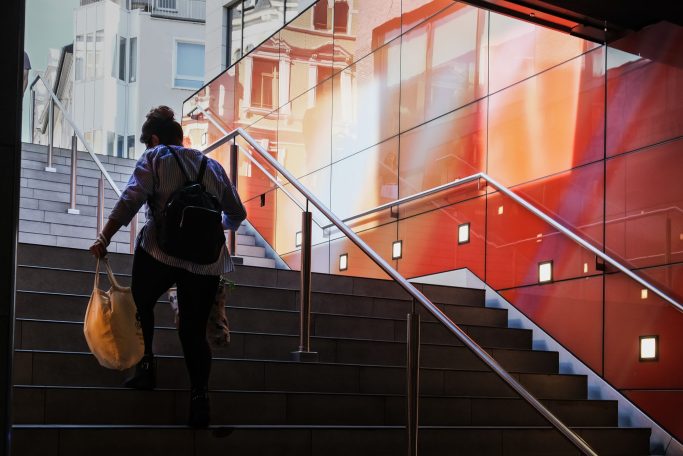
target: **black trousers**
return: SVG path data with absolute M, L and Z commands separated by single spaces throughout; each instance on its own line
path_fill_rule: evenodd
M 179 313 L 179 335 L 192 388 L 207 388 L 211 365 L 211 352 L 206 335 L 207 322 L 211 307 L 214 302 L 220 277 L 194 274 L 182 269 L 169 266 L 158 261 L 138 246 L 135 253 L 132 272 L 132 292 L 137 308 L 143 332 L 145 347 L 145 354 L 149 355 L 153 354 L 154 314 L 154 307 L 157 301 L 173 284 L 177 284 Z

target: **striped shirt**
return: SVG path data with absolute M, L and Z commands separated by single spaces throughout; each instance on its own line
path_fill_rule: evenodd
M 146 223 L 137 238 L 135 247 L 140 247 L 160 262 L 170 266 L 184 269 L 192 273 L 203 275 L 219 275 L 232 271 L 234 267 L 226 246 L 224 245 L 217 261 L 211 264 L 198 264 L 171 256 L 162 251 L 157 242 L 155 214 L 160 214 L 172 194 L 186 183 L 183 173 L 168 148 L 173 147 L 184 166 L 190 178 L 196 178 L 204 154 L 196 150 L 175 146 L 160 145 L 145 151 L 138 161 L 126 187 L 108 218 L 127 226 L 145 203 Z M 216 161 L 209 157 L 203 181 L 206 190 L 217 197 L 221 204 L 223 212 L 223 224 L 226 229 L 237 229 L 246 216 L 246 211 L 234 187 L 227 176 L 222 166 Z

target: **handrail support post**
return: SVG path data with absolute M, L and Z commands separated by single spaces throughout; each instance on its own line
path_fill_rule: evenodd
M 56 169 L 53 165 L 54 143 L 54 102 L 51 97 L 48 104 L 48 149 L 47 164 L 44 170 L 48 172 L 56 172 Z
M 420 315 L 417 313 L 415 300 L 413 300 L 412 311 L 407 316 L 407 356 L 406 371 L 407 377 L 406 386 L 407 384 L 406 417 L 407 456 L 414 456 L 418 455 L 419 399 L 420 333 Z
M 71 155 L 70 178 L 70 205 L 67 211 L 69 215 L 70 214 L 76 215 L 80 214 L 80 210 L 76 209 L 77 179 L 77 164 L 78 160 L 77 155 L 77 144 L 78 140 L 76 135 L 73 133 L 71 144 Z
M 104 179 L 102 175 L 98 181 L 97 207 L 97 232 L 100 233 L 104 226 Z
M 229 178 L 236 191 L 238 190 L 238 146 L 234 140 L 230 146 L 230 174 Z M 236 250 L 237 240 L 237 229 L 231 229 L 229 239 L 229 251 L 232 256 L 237 254 Z
M 309 210 L 302 212 L 302 233 L 300 291 L 300 323 L 299 346 L 298 350 L 291 353 L 293 361 L 302 362 L 318 362 L 318 353 L 311 350 L 310 338 L 311 322 L 311 277 L 312 279 L 311 266 L 312 232 L 312 214 Z

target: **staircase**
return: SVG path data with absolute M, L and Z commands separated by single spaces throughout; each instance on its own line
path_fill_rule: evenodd
M 237 233 L 235 258 L 235 263 L 250 266 L 272 268 L 276 268 L 276 261 L 273 257 L 275 254 L 271 248 L 266 246 L 265 241 L 263 241 L 255 230 L 251 226 L 247 226 L 247 223 L 243 223 L 240 227 Z
M 14 367 L 13 455 L 278 455 L 405 455 L 405 320 L 411 304 L 399 286 L 389 281 L 313 274 L 313 345 L 320 355 L 320 363 L 289 362 L 289 352 L 297 347 L 298 321 L 297 304 L 298 272 L 242 266 L 231 277 L 238 285 L 232 294 L 228 311 L 232 332 L 231 347 L 215 351 L 211 387 L 213 428 L 194 431 L 184 426 L 187 414 L 188 381 L 170 309 L 165 301 L 157 304 L 155 344 L 158 366 L 158 389 L 149 393 L 120 388 L 126 374 L 101 368 L 87 350 L 81 323 L 93 282 L 94 261 L 85 251 L 24 244 L 19 246 Z M 566 455 L 578 452 L 432 318 L 424 315 L 422 326 L 420 422 L 420 455 Z M 587 400 L 587 382 L 584 376 L 558 375 L 558 354 L 531 350 L 531 331 L 508 328 L 506 310 L 485 308 L 483 290 L 423 285 L 418 287 L 560 417 L 586 439 L 600 455 L 649 455 L 649 429 L 617 428 L 617 402 Z M 132 256 L 112 253 L 111 264 L 124 283 L 128 282 Z

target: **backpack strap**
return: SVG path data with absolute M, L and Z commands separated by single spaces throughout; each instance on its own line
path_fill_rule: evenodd
M 168 149 L 177 162 L 182 173 L 186 181 L 187 182 L 191 182 L 191 181 L 187 172 L 176 152 L 172 147 L 168 146 Z
M 201 184 L 204 176 L 208 161 L 208 159 L 206 156 L 202 156 L 202 159 L 198 173 L 196 181 L 197 182 Z

